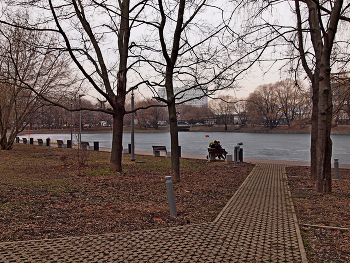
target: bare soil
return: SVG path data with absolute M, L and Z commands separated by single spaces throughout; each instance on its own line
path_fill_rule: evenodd
M 310 179 L 310 167 L 288 167 L 287 172 L 288 180 L 292 194 L 300 228 L 302 233 L 306 250 L 310 262 L 350 262 L 350 170 L 344 169 L 339 169 L 340 180 L 333 180 L 333 194 L 319 194 L 314 189 L 313 183 Z
M 131 162 L 128 154 L 124 155 L 123 172 L 117 173 L 109 170 L 109 153 L 103 152 L 83 151 L 53 148 L 49 152 L 48 147 L 16 144 L 13 150 L 7 151 L 0 151 L 0 221 L 0 242 L 9 241 L 54 238 L 158 228 L 200 223 L 213 221 L 252 169 L 253 165 L 245 163 L 241 164 L 235 169 L 232 162 L 208 162 L 204 160 L 193 160 L 181 159 L 181 182 L 174 184 L 175 197 L 178 215 L 175 219 L 170 217 L 165 184 L 165 176 L 170 175 L 170 158 L 146 156 L 137 156 L 137 162 Z

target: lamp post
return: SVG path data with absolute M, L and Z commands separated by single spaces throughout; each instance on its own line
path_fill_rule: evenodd
M 81 109 L 79 109 L 80 116 L 79 131 L 79 140 L 78 149 L 81 149 L 81 139 L 82 127 L 81 123 L 82 125 L 81 116 Z M 80 94 L 79 97 L 79 108 L 81 108 L 81 97 L 85 96 L 84 94 Z
M 134 111 L 133 113 L 132 111 L 131 122 L 131 161 L 135 161 L 134 144 Z M 131 110 L 133 111 L 134 109 L 134 92 L 132 89 L 131 98 Z

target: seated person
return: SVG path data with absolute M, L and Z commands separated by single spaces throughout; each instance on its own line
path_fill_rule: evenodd
M 212 141 L 209 145 L 209 148 L 216 148 L 217 141 L 215 139 L 213 143 Z
M 215 146 L 216 149 L 222 149 L 222 147 L 220 143 L 220 141 L 217 141 L 216 145 Z M 217 156 L 220 160 L 221 158 L 224 159 L 226 158 L 221 154 L 218 154 Z

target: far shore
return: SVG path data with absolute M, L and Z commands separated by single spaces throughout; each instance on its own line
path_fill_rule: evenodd
M 192 126 L 189 132 L 225 132 L 248 133 L 258 133 L 297 134 L 309 134 L 311 130 L 311 125 L 299 126 L 298 125 L 292 126 L 279 126 L 273 129 L 260 126 L 245 126 L 241 127 L 236 125 L 227 126 L 227 130 L 223 125 L 217 125 L 213 126 Z M 69 128 L 65 129 L 30 129 L 32 130 L 27 129 L 21 132 L 19 135 L 28 134 L 28 133 L 35 134 L 47 134 L 70 133 L 70 129 Z M 100 127 L 96 128 L 84 128 L 81 133 L 112 133 L 112 127 Z M 338 125 L 332 128 L 332 134 L 339 134 L 350 135 L 350 125 Z M 169 126 L 159 126 L 159 129 L 149 128 L 142 128 L 136 127 L 134 132 L 164 132 L 169 131 Z M 131 130 L 130 126 L 124 126 L 124 132 L 130 132 Z M 77 133 L 77 129 L 74 129 L 73 133 Z

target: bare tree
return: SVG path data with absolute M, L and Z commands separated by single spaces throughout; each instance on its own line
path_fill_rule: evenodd
M 60 45 L 53 47 L 63 52 L 67 52 L 82 76 L 82 85 L 89 85 L 99 93 L 101 100 L 109 106 L 101 105 L 101 108 L 75 108 L 74 111 L 83 110 L 100 111 L 113 116 L 113 133 L 110 166 L 112 170 L 121 172 L 123 123 L 124 116 L 128 113 L 125 108 L 125 97 L 130 90 L 136 89 L 137 85 L 127 90 L 127 73 L 130 67 L 128 63 L 129 55 L 129 44 L 131 28 L 138 25 L 137 18 L 147 1 L 137 1 L 132 7 L 129 0 L 120 0 L 117 5 L 108 1 L 98 1 L 84 2 L 75 0 L 71 1 L 56 2 L 51 0 L 36 2 L 30 2 L 29 6 L 33 12 L 37 11 L 41 13 L 43 22 L 35 25 L 26 25 L 26 29 L 34 31 L 43 31 L 52 32 L 59 35 Z M 52 100 L 45 98 L 49 102 L 69 110 L 69 107 Z M 101 15 L 104 19 L 94 19 L 95 14 Z M 110 45 L 116 41 L 117 45 Z M 0 22 L 7 23 L 5 20 Z
M 333 119 L 336 126 L 339 122 L 344 124 L 349 122 L 350 116 L 350 81 L 349 74 L 344 72 L 345 73 L 332 74 L 331 82 L 333 95 Z
M 289 127 L 291 123 L 296 117 L 296 115 L 300 113 L 300 109 L 305 105 L 307 100 L 308 100 L 308 96 L 305 96 L 305 92 L 301 89 L 300 85 L 296 85 L 295 81 L 290 79 L 286 79 L 288 80 L 281 81 L 274 84 L 277 100 L 280 106 L 283 115 L 286 122 Z
M 278 125 L 281 118 L 282 113 L 281 109 L 281 105 L 279 104 L 277 99 L 276 88 L 274 84 L 266 84 L 258 87 L 253 93 L 249 95 L 248 100 L 248 104 L 250 104 L 249 108 L 250 110 L 254 109 L 258 115 L 262 116 L 263 118 L 262 122 L 264 123 L 265 127 L 274 128 Z
M 218 124 L 224 124 L 226 130 L 228 129 L 228 125 L 230 125 L 235 122 L 234 121 L 234 115 L 236 111 L 235 102 L 236 102 L 233 96 L 227 95 L 222 95 L 210 101 L 210 107 L 219 120 Z
M 17 17 L 16 23 L 17 27 L 11 27 L 6 25 L 2 25 L 0 31 L 0 92 L 1 96 L 0 101 L 0 140 L 2 149 L 11 149 L 13 145 L 14 140 L 18 133 L 22 131 L 32 118 L 40 112 L 36 111 L 44 105 L 41 96 L 53 97 L 57 95 L 56 88 L 61 88 L 62 93 L 73 82 L 70 79 L 71 73 L 66 58 L 58 52 L 50 52 L 50 46 L 54 44 L 54 40 L 43 32 L 26 31 L 20 27 L 28 23 L 28 16 L 25 14 Z M 8 129 L 10 134 L 7 136 Z
M 182 104 L 177 107 L 177 111 L 181 111 L 181 119 L 189 123 L 190 124 L 194 124 L 199 123 L 203 124 L 208 117 L 214 115 L 211 113 L 211 109 L 207 106 L 205 106 L 199 107 L 190 105 Z
M 266 45 L 260 46 L 247 52 L 239 47 L 240 41 L 244 42 L 243 37 L 236 34 L 229 24 L 233 21 L 231 12 L 227 17 L 223 8 L 212 5 L 206 0 L 187 1 L 183 0 L 176 1 L 166 0 L 150 1 L 147 10 L 150 18 L 147 22 L 151 29 L 147 33 L 144 44 L 136 43 L 133 52 L 142 56 L 152 72 L 149 83 L 157 99 L 167 105 L 169 117 L 171 139 L 172 165 L 172 173 L 175 181 L 180 181 L 176 104 L 180 99 L 182 104 L 187 101 L 182 100 L 184 95 L 194 89 L 202 90 L 202 95 L 190 99 L 198 99 L 204 96 L 213 96 L 216 91 L 235 87 L 236 80 L 254 63 Z M 166 99 L 157 94 L 157 87 L 166 88 Z M 211 20 L 204 16 L 204 12 L 211 13 Z M 184 87 L 177 91 L 175 87 Z
M 312 136 L 311 143 L 311 175 L 316 182 L 316 188 L 318 192 L 332 193 L 331 166 L 332 142 L 330 137 L 332 118 L 332 109 L 331 68 L 331 60 L 332 50 L 341 14 L 345 13 L 349 6 L 349 4 L 343 8 L 343 0 L 338 0 L 321 3 L 317 1 L 307 0 L 303 2 L 304 6 L 308 12 L 307 18 L 308 24 L 303 19 L 301 8 L 301 1 L 295 0 L 295 9 L 297 18 L 298 48 L 300 59 L 304 69 L 312 83 L 313 95 Z M 309 59 L 310 54 L 310 49 L 306 50 L 305 38 L 310 37 L 313 54 L 311 62 Z
M 318 192 L 323 192 L 327 193 L 331 192 L 331 165 L 332 143 L 330 137 L 332 114 L 332 96 L 330 79 L 331 67 L 332 62 L 339 62 L 333 48 L 338 27 L 339 21 L 343 20 L 348 22 L 350 20 L 347 16 L 350 7 L 348 2 L 345 4 L 343 0 L 325 1 L 321 2 L 316 0 L 295 0 L 291 6 L 290 1 L 246 1 L 250 11 L 255 11 L 249 20 L 249 29 L 254 29 L 258 32 L 264 32 L 259 34 L 256 39 L 262 39 L 267 41 L 274 37 L 279 40 L 273 42 L 274 51 L 275 58 L 271 60 L 276 61 L 287 61 L 284 65 L 288 72 L 295 73 L 296 79 L 301 65 L 312 85 L 312 100 L 313 104 L 312 111 L 311 154 L 311 176 L 316 182 L 316 188 Z M 278 22 L 273 21 L 275 18 L 271 14 L 277 13 L 278 8 L 284 8 L 286 14 L 282 17 L 287 18 L 287 10 L 292 11 L 290 19 L 284 19 Z M 266 38 L 260 38 L 265 31 L 271 34 Z M 338 34 L 339 41 L 338 44 L 344 43 L 341 38 L 340 34 Z M 267 11 L 273 19 L 268 19 L 266 15 Z M 346 43 L 343 50 L 347 50 Z

